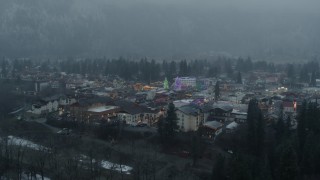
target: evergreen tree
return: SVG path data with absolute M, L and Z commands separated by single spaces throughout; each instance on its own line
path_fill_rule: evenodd
M 239 72 L 243 72 L 246 71 L 244 61 L 241 57 L 237 60 L 236 64 L 236 68 L 235 66 L 236 70 L 238 70 Z
M 248 57 L 245 62 L 245 66 L 244 64 L 245 70 L 246 72 L 251 71 L 253 69 L 253 65 L 252 61 L 250 57 Z
M 316 85 L 316 73 L 314 70 L 311 75 L 310 84 L 310 86 L 315 87 Z
M 311 174 L 316 174 L 320 175 L 320 171 L 319 173 L 318 171 L 320 167 L 320 161 L 319 163 L 320 157 L 320 146 L 318 142 L 320 137 L 320 136 L 315 134 L 311 132 L 307 135 L 305 145 L 303 151 L 301 165 L 302 169 L 301 169 L 304 174 L 313 175 Z
M 175 107 L 173 103 L 169 103 L 169 104 L 167 112 L 166 123 L 167 127 L 166 125 L 166 129 L 168 136 L 168 138 L 174 138 L 176 130 L 178 129 L 177 122 L 178 119 L 175 111 Z
M 216 161 L 213 166 L 211 177 L 211 180 L 222 180 L 226 179 L 224 169 L 225 171 L 225 158 L 221 155 L 219 154 L 216 159 Z
M 163 60 L 161 67 L 161 69 L 164 74 L 164 75 L 168 77 L 169 73 L 168 75 L 169 70 L 169 66 L 167 62 L 168 61 Z
M 212 67 L 214 66 L 210 67 L 207 73 L 207 77 L 216 77 L 219 73 L 219 71 L 217 67 Z
M 285 126 L 282 115 L 278 118 L 278 120 L 276 126 L 276 141 L 278 145 L 283 139 L 285 130 Z
M 167 77 L 168 75 L 169 79 L 171 79 L 176 76 L 177 72 L 177 65 L 175 61 L 171 61 L 170 65 L 169 66 L 169 71 Z
M 238 84 L 242 84 L 242 76 L 240 70 L 237 75 L 237 82 Z
M 166 77 L 163 83 L 163 87 L 165 90 L 169 90 L 169 83 L 167 79 Z
M 271 73 L 275 73 L 276 71 L 274 63 L 269 63 L 268 66 L 268 71 Z
M 285 131 L 286 135 L 287 134 L 289 133 L 291 125 L 292 119 L 291 121 L 291 117 L 289 114 L 286 120 Z
M 258 173 L 258 178 L 255 179 L 264 180 L 272 180 L 273 178 L 272 179 L 272 174 L 269 160 L 266 156 L 264 159 L 264 161 L 260 161 Z
M 193 134 L 192 138 L 191 147 L 192 145 L 191 149 L 191 153 L 193 162 L 192 165 L 195 166 L 196 166 L 196 165 L 199 155 L 200 151 L 199 153 L 200 147 L 199 148 L 200 144 L 200 137 L 199 137 L 195 134 Z
M 299 154 L 301 154 L 301 153 L 303 150 L 304 145 L 307 133 L 306 128 L 306 124 L 307 106 L 306 102 L 305 100 L 302 104 L 301 109 L 298 115 L 298 121 L 297 132 L 299 148 Z M 299 159 L 303 158 L 300 156 Z
M 300 71 L 300 75 L 299 76 L 300 82 L 309 83 L 310 79 L 308 71 L 306 67 L 307 66 L 303 66 Z
M 282 180 L 293 180 L 298 179 L 299 171 L 299 169 L 297 157 L 296 153 L 291 143 L 284 143 L 280 148 L 280 156 L 279 163 L 277 171 L 277 179 Z
M 150 81 L 154 81 L 159 79 L 160 77 L 160 65 L 158 63 L 157 64 L 153 58 L 150 65 Z M 132 68 L 131 65 L 130 67 Z
M 249 103 L 247 117 L 247 127 L 248 125 L 247 134 L 247 142 L 249 147 L 249 151 L 254 155 L 259 156 L 261 155 L 263 151 L 264 137 L 264 128 L 265 126 L 261 111 L 259 107 L 258 106 L 258 102 L 256 99 L 252 99 Z
M 218 81 L 217 80 L 214 91 L 215 95 L 215 100 L 217 101 L 219 99 L 220 95 L 220 82 Z
M 228 61 L 225 61 L 224 66 L 225 74 L 226 72 L 228 76 L 231 77 L 232 77 L 233 73 L 232 65 L 230 60 L 226 60 Z
M 158 121 L 157 126 L 158 129 L 157 129 L 161 142 L 164 142 L 164 117 L 162 116 L 160 116 Z
M 263 61 L 256 61 L 258 62 L 254 62 L 253 65 L 254 69 L 259 70 L 265 70 L 269 67 L 268 66 L 267 62 Z
M 188 76 L 189 74 L 189 69 L 188 64 L 186 60 L 182 60 L 181 62 L 180 60 L 179 67 L 179 75 L 182 76 Z
M 173 103 L 169 103 L 167 112 L 167 116 L 164 118 L 160 118 L 158 125 L 158 132 L 160 136 L 160 137 L 164 143 L 168 144 L 172 143 L 175 136 L 176 132 L 178 128 L 177 121 L 178 119 L 175 111 L 175 107 Z
M 288 79 L 289 77 L 292 82 L 295 80 L 295 72 L 294 65 L 293 64 L 289 64 L 287 68 L 287 73 Z
M 254 179 L 252 173 L 251 165 L 252 163 L 250 158 L 246 156 L 247 157 L 244 157 L 240 154 L 234 154 L 230 161 L 230 179 L 235 180 L 252 180 Z

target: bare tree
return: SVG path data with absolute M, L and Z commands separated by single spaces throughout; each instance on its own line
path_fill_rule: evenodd
M 20 143 L 19 146 L 16 147 L 15 152 L 15 160 L 16 164 L 15 167 L 17 171 L 18 179 L 21 180 L 22 178 L 23 168 L 22 164 L 23 165 L 24 156 L 26 149 L 26 147 L 21 144 L 23 143 Z
M 36 171 L 38 171 L 40 173 L 42 180 L 44 180 L 44 174 L 45 168 L 48 158 L 48 153 L 49 153 L 47 148 L 43 147 L 44 148 L 39 149 L 39 151 L 38 151 L 36 156 L 35 157 L 35 163 Z

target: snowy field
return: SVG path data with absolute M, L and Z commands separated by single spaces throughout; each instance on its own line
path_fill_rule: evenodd
M 20 146 L 26 147 L 35 150 L 45 150 L 49 151 L 50 149 L 44 146 L 40 145 L 37 144 L 31 141 L 18 137 L 12 136 L 8 136 L 7 139 L 9 145 Z M 126 174 L 130 174 L 130 172 L 133 168 L 129 166 L 125 165 L 116 164 L 106 160 L 101 160 L 100 165 L 103 168 L 109 170 L 113 170 L 119 172 L 125 173 Z M 80 155 L 81 159 L 78 161 L 87 163 L 91 160 L 90 159 L 88 156 L 84 155 Z M 94 160 L 93 158 L 93 162 L 96 162 L 95 158 Z M 0 138 L 0 141 L 4 139 L 2 138 Z M 48 178 L 44 180 L 48 180 L 50 178 Z
M 130 172 L 133 168 L 129 166 L 117 164 L 104 160 L 102 160 L 101 163 L 102 168 L 106 169 L 113 170 L 120 172 L 122 172 L 126 174 L 130 174 Z
M 27 147 L 27 148 L 35 150 L 44 150 L 48 151 L 51 149 L 41 145 L 39 145 L 31 141 L 21 138 L 13 136 L 9 135 L 11 136 L 7 136 L 6 138 L 1 138 L 0 136 L 0 141 L 8 140 L 7 141 L 8 145 L 19 146 Z
M 8 141 L 8 144 L 11 145 L 22 146 L 35 150 L 50 150 L 49 148 L 39 145 L 31 141 L 23 139 L 18 137 L 13 136 L 9 136 L 7 137 Z
M 51 180 L 51 179 L 47 177 L 43 177 L 43 179 L 42 178 L 42 176 L 38 174 L 36 174 L 36 177 L 32 177 L 33 180 L 46 180 Z M 32 178 L 30 177 L 29 177 L 25 174 L 23 172 L 22 179 L 23 180 L 29 180 Z
M 102 168 L 109 170 L 113 170 L 119 172 L 121 172 L 125 174 L 131 174 L 130 172 L 133 168 L 129 166 L 125 165 L 122 165 L 110 162 L 110 161 L 105 160 L 101 160 L 100 164 Z M 90 159 L 89 157 L 85 155 L 81 155 L 81 159 L 78 161 L 83 162 L 89 163 Z M 97 161 L 94 159 L 92 159 L 93 163 L 94 163 Z

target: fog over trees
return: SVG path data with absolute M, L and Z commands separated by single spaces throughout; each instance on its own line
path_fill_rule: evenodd
M 192 0 L 157 1 L 153 0 L 70 0 L 66 1 L 62 0 L 30 0 L 26 1 L 14 0 L 1 0 L 0 13 L 0 55 L 8 57 L 65 57 L 69 56 L 80 57 L 98 57 L 105 56 L 109 58 L 122 56 L 129 57 L 176 58 L 183 58 L 206 57 L 214 55 L 250 56 L 262 60 L 284 60 L 288 61 L 310 59 L 318 56 L 320 52 L 320 19 L 319 2 L 315 0 L 300 1 L 296 0 L 283 0 L 277 1 L 273 0 L 265 2 L 250 0 L 243 0 L 239 1 L 205 0 L 198 1 Z

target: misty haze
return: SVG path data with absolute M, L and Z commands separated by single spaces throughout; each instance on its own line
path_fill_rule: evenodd
M 157 1 L 153 0 L 93 0 L 89 1 L 81 0 L 57 0 L 53 1 L 47 0 L 31 0 L 27 1 L 11 0 L 1 0 L 0 15 L 0 55 L 14 57 L 37 57 L 41 56 L 62 57 L 68 56 L 83 57 L 100 57 L 105 56 L 109 58 L 123 56 L 129 57 L 180 58 L 203 57 L 224 54 L 235 56 L 251 56 L 263 60 L 296 60 L 312 58 L 319 55 L 320 43 L 319 45 L 320 19 L 319 2 L 314 0 L 301 1 L 293 0 L 270 1 L 266 2 L 250 0 L 230 1 L 215 0 L 211 1 L 205 0 L 194 1 L 188 0 Z
M 299 180 L 320 180 L 320 175 L 320 55 L 320 0 L 314 0 L 104 0 L 0 0 L 0 180 Z

